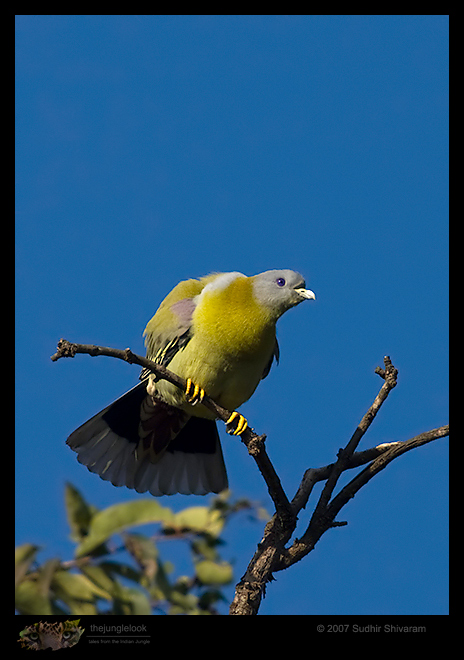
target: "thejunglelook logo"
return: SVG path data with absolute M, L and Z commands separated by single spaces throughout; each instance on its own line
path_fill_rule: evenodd
M 84 630 L 78 626 L 80 619 L 79 620 L 60 622 L 41 622 L 28 626 L 19 633 L 21 646 L 33 650 L 43 650 L 49 648 L 56 650 L 71 647 L 77 644 Z

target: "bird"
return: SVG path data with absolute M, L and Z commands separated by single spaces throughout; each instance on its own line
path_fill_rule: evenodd
M 125 486 L 141 493 L 148 492 L 156 497 L 176 493 L 202 495 L 220 492 L 228 488 L 228 479 L 214 413 L 201 404 L 205 393 L 221 406 L 233 412 L 226 425 L 227 433 L 241 436 L 249 422 L 235 410 L 251 397 L 261 380 L 267 376 L 274 360 L 279 360 L 279 347 L 276 336 L 276 321 L 288 310 L 306 300 L 316 300 L 314 292 L 306 288 L 305 279 L 294 270 L 270 270 L 250 277 L 238 272 L 216 273 L 180 282 L 165 298 L 144 331 L 147 358 L 162 365 L 187 381 L 184 391 L 144 368 L 140 375 L 141 382 L 81 426 L 68 437 L 67 444 L 77 455 L 77 461 L 115 486 Z

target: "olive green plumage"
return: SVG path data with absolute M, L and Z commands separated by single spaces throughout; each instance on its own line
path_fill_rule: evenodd
M 250 398 L 259 383 L 268 373 L 274 358 L 279 357 L 275 323 L 284 312 L 306 299 L 315 299 L 314 293 L 306 289 L 303 277 L 292 270 L 273 270 L 251 277 L 236 273 L 218 273 L 181 282 L 168 294 L 147 326 L 144 333 L 148 357 L 198 386 L 223 407 L 233 411 Z M 142 383 L 92 418 L 71 435 L 67 442 L 78 455 L 78 460 L 105 479 L 118 486 L 125 485 L 140 492 L 150 491 L 153 495 L 170 494 L 177 492 L 201 494 L 219 491 L 227 487 L 227 477 L 213 413 L 197 401 L 194 405 L 182 391 L 166 381 L 157 379 L 153 374 L 142 371 Z

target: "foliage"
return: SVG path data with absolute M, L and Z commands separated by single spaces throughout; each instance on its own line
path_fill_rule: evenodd
M 262 510 L 254 508 L 248 500 L 230 501 L 230 493 L 226 492 L 212 499 L 210 505 L 189 507 L 177 512 L 161 505 L 157 499 L 144 499 L 113 505 L 101 511 L 87 502 L 74 486 L 67 484 L 65 491 L 65 504 L 71 539 L 76 544 L 75 559 L 68 561 L 49 559 L 41 565 L 37 563 L 38 546 L 27 543 L 15 548 L 16 609 L 19 614 L 64 614 L 68 615 L 123 614 L 129 615 L 158 613 L 179 614 L 217 614 L 216 603 L 225 599 L 221 589 L 233 581 L 232 564 L 220 558 L 219 547 L 225 543 L 220 536 L 230 518 L 242 509 L 252 509 L 262 518 Z M 161 558 L 159 547 L 162 540 L 182 540 L 188 544 L 193 566 L 193 575 L 173 578 L 174 566 Z M 128 530 L 146 524 L 156 525 L 156 530 L 149 536 Z M 119 535 L 123 544 L 114 542 L 114 535 Z

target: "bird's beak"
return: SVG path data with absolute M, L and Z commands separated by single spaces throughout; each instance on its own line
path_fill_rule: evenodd
M 300 295 L 302 298 L 307 299 L 311 299 L 316 300 L 316 296 L 314 292 L 303 288 L 298 288 L 300 289 L 295 289 L 296 293 Z

